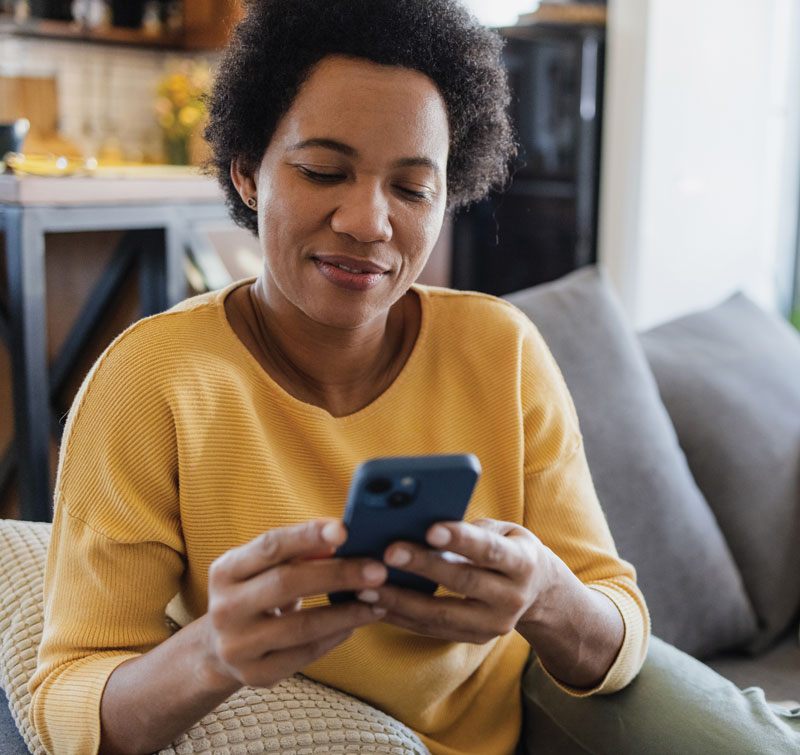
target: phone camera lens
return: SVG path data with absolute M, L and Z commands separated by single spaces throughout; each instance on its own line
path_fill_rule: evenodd
M 388 498 L 388 503 L 390 507 L 402 507 L 406 506 L 412 502 L 412 496 L 410 493 L 402 491 L 394 491 Z
M 369 494 L 378 495 L 384 494 L 390 490 L 392 486 L 390 479 L 378 477 L 379 478 L 374 478 L 369 481 L 366 486 L 366 490 Z

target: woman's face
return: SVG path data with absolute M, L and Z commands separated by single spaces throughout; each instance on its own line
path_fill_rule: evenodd
M 363 60 L 331 56 L 318 63 L 276 129 L 255 176 L 243 176 L 233 165 L 233 179 L 245 200 L 251 187 L 257 199 L 259 236 L 266 257 L 266 303 L 275 314 L 303 315 L 320 324 L 341 328 L 356 328 L 380 318 L 408 289 L 420 273 L 440 232 L 446 205 L 446 168 L 449 144 L 449 129 L 445 105 L 435 84 L 427 76 L 409 69 L 379 65 Z

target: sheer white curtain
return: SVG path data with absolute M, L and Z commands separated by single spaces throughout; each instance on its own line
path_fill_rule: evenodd
M 791 310 L 800 189 L 800 0 L 764 0 L 736 3 L 725 0 L 609 0 L 600 204 L 599 259 L 609 272 L 636 327 L 643 330 L 691 311 L 711 306 L 740 289 L 764 307 L 786 315 Z

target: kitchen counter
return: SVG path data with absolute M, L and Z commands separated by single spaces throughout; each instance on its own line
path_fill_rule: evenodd
M 607 7 L 605 3 L 541 2 L 535 12 L 521 14 L 518 19 L 518 25 L 522 26 L 532 24 L 542 24 L 605 25 L 607 18 Z
M 105 205 L 109 204 L 148 203 L 161 201 L 218 202 L 223 200 L 222 192 L 215 180 L 190 169 L 161 166 L 123 166 L 118 168 L 99 168 L 91 175 L 43 176 L 8 174 L 0 176 L 0 202 L 11 204 L 40 204 L 69 206 L 83 204 Z

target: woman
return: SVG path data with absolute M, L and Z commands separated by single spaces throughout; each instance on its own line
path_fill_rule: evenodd
M 162 748 L 243 685 L 269 686 L 297 671 L 361 697 L 413 727 L 433 753 L 510 753 L 516 748 L 521 722 L 520 678 L 531 649 L 551 677 L 574 696 L 616 691 L 630 682 L 642 663 L 650 626 L 631 566 L 618 558 L 591 483 L 575 413 L 562 378 L 535 329 L 515 308 L 491 297 L 415 286 L 447 212 L 502 184 L 513 147 L 505 109 L 509 98 L 497 41 L 452 0 L 262 0 L 252 3 L 221 65 L 207 133 L 235 220 L 258 233 L 266 264 L 260 277 L 193 299 L 132 327 L 106 351 L 87 378 L 70 413 L 60 464 L 55 521 L 47 577 L 47 620 L 33 691 L 32 717 L 43 741 L 55 752 L 149 752 Z M 429 544 L 464 556 L 461 564 L 443 560 L 432 550 L 396 542 L 381 561 L 330 558 L 347 534 L 340 520 L 349 479 L 356 464 L 370 457 L 466 451 L 477 454 L 484 468 L 464 522 L 443 522 L 428 531 Z M 442 584 L 445 593 L 432 597 L 386 585 L 386 564 L 401 567 Z M 177 592 L 195 620 L 171 637 L 163 624 L 164 606 Z M 324 594 L 355 590 L 359 600 L 331 607 Z

